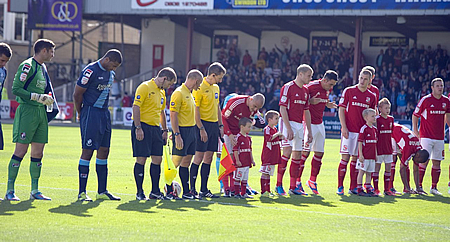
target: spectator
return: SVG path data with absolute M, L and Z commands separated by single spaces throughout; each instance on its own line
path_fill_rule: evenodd
M 397 96 L 396 105 L 397 103 L 397 111 L 398 115 L 405 116 L 406 106 L 407 108 L 406 96 L 405 91 L 402 89 L 400 93 Z
M 252 58 L 249 53 L 248 50 L 245 50 L 245 53 L 243 57 L 242 65 L 246 68 L 251 65 L 253 61 Z
M 132 99 L 128 94 L 127 92 L 124 92 L 124 95 L 121 102 L 122 102 L 122 107 L 132 107 Z

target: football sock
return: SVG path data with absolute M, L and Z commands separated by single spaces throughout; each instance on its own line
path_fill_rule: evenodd
M 142 193 L 143 191 L 142 187 L 144 178 L 144 165 L 143 165 L 136 163 L 135 162 L 134 171 L 134 176 L 136 184 L 137 189 L 137 193 Z
M 235 195 L 238 195 L 240 190 L 241 185 L 239 181 L 234 181 L 234 185 Z
M 432 179 L 432 184 L 431 188 L 434 189 L 432 188 L 436 189 L 437 185 L 437 184 L 439 181 L 441 170 L 439 167 L 432 167 L 431 173 Z
M 38 193 L 38 183 L 40 176 L 41 172 L 42 164 L 41 162 L 42 158 L 37 158 L 31 157 L 30 167 L 31 185 L 31 190 L 34 195 L 37 191 Z
M 180 178 L 182 185 L 183 190 L 183 194 L 185 194 L 189 192 L 189 169 L 186 167 L 181 167 L 180 165 L 179 172 Z
M 352 190 L 356 188 L 357 182 L 358 171 L 356 169 L 356 161 L 351 161 L 350 164 L 350 179 L 351 177 L 350 184 L 350 189 Z
M 375 190 L 379 190 L 379 172 L 373 172 L 372 175 L 373 182 L 374 186 L 373 186 Z
M 169 185 L 166 184 L 165 186 L 166 186 L 167 195 L 173 192 L 173 183 L 172 183 Z
M 301 166 L 300 164 L 301 160 L 293 159 L 291 160 L 290 171 L 290 189 L 295 189 L 296 185 L 297 178 L 299 177 L 299 170 L 301 169 L 300 166 Z
M 247 181 L 241 181 L 241 194 L 240 192 L 241 196 L 244 196 L 246 193 Z
M 107 180 L 108 172 L 107 163 L 107 159 L 101 159 L 97 158 L 96 161 L 96 170 L 98 182 L 98 192 L 99 194 L 105 192 L 107 187 Z
M 160 193 L 159 184 L 161 172 L 161 165 L 151 163 L 150 166 L 150 173 L 152 185 L 152 192 L 155 193 Z
M 424 177 L 426 170 L 426 166 L 422 163 L 420 164 L 419 165 L 419 186 L 423 187 L 422 186 L 422 185 Z
M 338 187 L 343 187 L 343 184 L 346 173 L 348 161 L 341 159 L 340 164 L 339 162 L 338 173 Z
M 89 166 L 90 162 L 89 160 L 85 160 L 80 158 L 78 167 L 79 175 L 79 194 L 83 192 L 86 192 L 86 189 L 89 172 Z
M 393 155 L 393 162 L 391 164 L 391 171 L 390 175 L 391 173 L 390 182 L 390 188 L 393 188 L 393 184 L 395 175 L 395 168 L 397 159 L 397 155 Z
M 222 181 L 223 185 L 224 192 L 226 191 L 230 191 L 229 175 L 227 175 L 223 177 L 221 181 Z M 231 184 L 231 186 L 234 186 L 234 184 Z M 233 173 L 232 171 L 231 174 Z
M 305 164 L 307 157 L 306 155 L 302 153 L 300 161 L 299 172 L 297 179 L 297 182 L 301 182 L 301 178 L 305 165 Z
M 384 175 L 384 191 L 388 191 L 391 188 L 390 183 L 391 173 L 385 172 Z
M 234 173 L 233 171 L 232 173 L 231 173 L 227 176 L 229 176 L 229 181 L 230 191 L 233 192 L 235 191 L 235 187 L 231 185 L 235 183 L 234 176 L 233 177 Z
M 266 180 L 266 185 L 265 190 L 268 192 L 272 191 L 270 189 L 270 178 L 269 176 Z
M 190 190 L 197 190 L 195 189 L 196 183 L 196 181 L 198 173 L 199 165 L 192 163 L 190 166 Z
M 278 165 L 277 174 L 277 186 L 282 186 L 282 182 L 284 174 L 286 170 L 287 165 L 289 158 L 283 155 L 282 155 L 281 159 L 281 163 Z
M 266 182 L 267 182 L 265 177 L 261 176 L 260 180 L 261 188 L 261 194 L 263 194 L 266 190 Z
M 359 193 L 363 191 L 362 186 L 362 184 L 357 184 L 357 192 Z
M 201 187 L 200 191 L 205 192 L 209 191 L 207 185 L 210 173 L 211 164 L 209 164 L 203 163 L 201 169 L 200 174 L 201 172 Z
M 8 177 L 7 192 L 14 191 L 14 185 L 16 178 L 18 174 L 18 171 L 20 167 L 21 162 L 23 158 L 17 157 L 19 156 L 12 155 L 12 157 L 8 166 Z
M 320 171 L 320 170 L 322 163 L 322 157 L 315 155 L 314 155 L 312 160 L 311 163 L 311 171 L 310 180 L 314 182 L 316 182 L 317 177 Z
M 371 192 L 372 188 L 371 184 L 370 183 L 366 183 L 365 182 L 364 187 L 367 193 Z

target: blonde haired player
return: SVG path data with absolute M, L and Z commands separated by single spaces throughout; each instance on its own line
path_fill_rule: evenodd
M 393 154 L 392 135 L 394 124 L 394 119 L 390 114 L 389 116 L 391 105 L 390 101 L 386 98 L 382 98 L 378 103 L 379 115 L 376 116 L 377 133 L 378 137 L 377 150 L 377 158 L 375 167 L 375 171 L 372 175 L 374 186 L 374 194 L 380 195 L 378 184 L 379 173 L 381 168 L 381 164 L 385 162 L 384 185 L 384 195 L 395 196 L 395 194 L 390 190 L 391 170 L 391 164 L 393 161 Z
M 359 171 L 357 178 L 357 191 L 359 196 L 377 196 L 371 189 L 370 180 L 371 182 L 371 175 L 375 170 L 375 166 L 377 155 L 377 130 L 375 126 L 376 120 L 376 112 L 373 108 L 368 108 L 363 111 L 362 115 L 366 123 L 361 127 L 358 138 L 358 158 L 357 162 L 356 167 Z M 365 186 L 367 193 L 363 191 L 362 182 L 364 174 L 366 175 Z

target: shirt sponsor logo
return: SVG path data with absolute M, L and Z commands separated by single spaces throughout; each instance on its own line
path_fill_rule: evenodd
M 445 114 L 446 112 L 442 110 L 432 110 L 431 109 L 430 114 Z
M 306 101 L 300 100 L 294 100 L 294 103 L 302 104 L 302 105 L 306 103 Z
M 369 143 L 377 143 L 377 140 L 367 140 L 364 142 Z
M 409 145 L 412 146 L 420 146 L 420 141 L 409 141 Z
M 99 76 L 98 78 L 99 80 L 103 80 L 103 76 Z
M 240 149 L 241 154 L 243 152 L 250 152 L 253 150 L 249 149 Z
M 352 102 L 353 107 L 354 106 L 357 106 L 367 108 L 369 108 L 369 105 L 357 102 Z
M 102 84 L 98 84 L 97 89 L 100 91 L 106 90 L 111 88 L 112 84 L 105 84 L 107 85 Z
M 387 133 L 392 133 L 392 131 L 390 130 L 382 130 L 381 129 L 380 134 Z

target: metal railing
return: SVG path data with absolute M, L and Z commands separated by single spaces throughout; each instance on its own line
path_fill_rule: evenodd
M 120 81 L 121 85 L 121 93 L 127 92 L 127 93 L 131 95 L 136 89 L 139 84 L 156 76 L 159 70 L 163 68 L 164 67 L 171 67 L 173 68 L 174 63 L 172 62 L 157 67 L 142 73 L 137 74 L 133 76 L 125 78 Z

